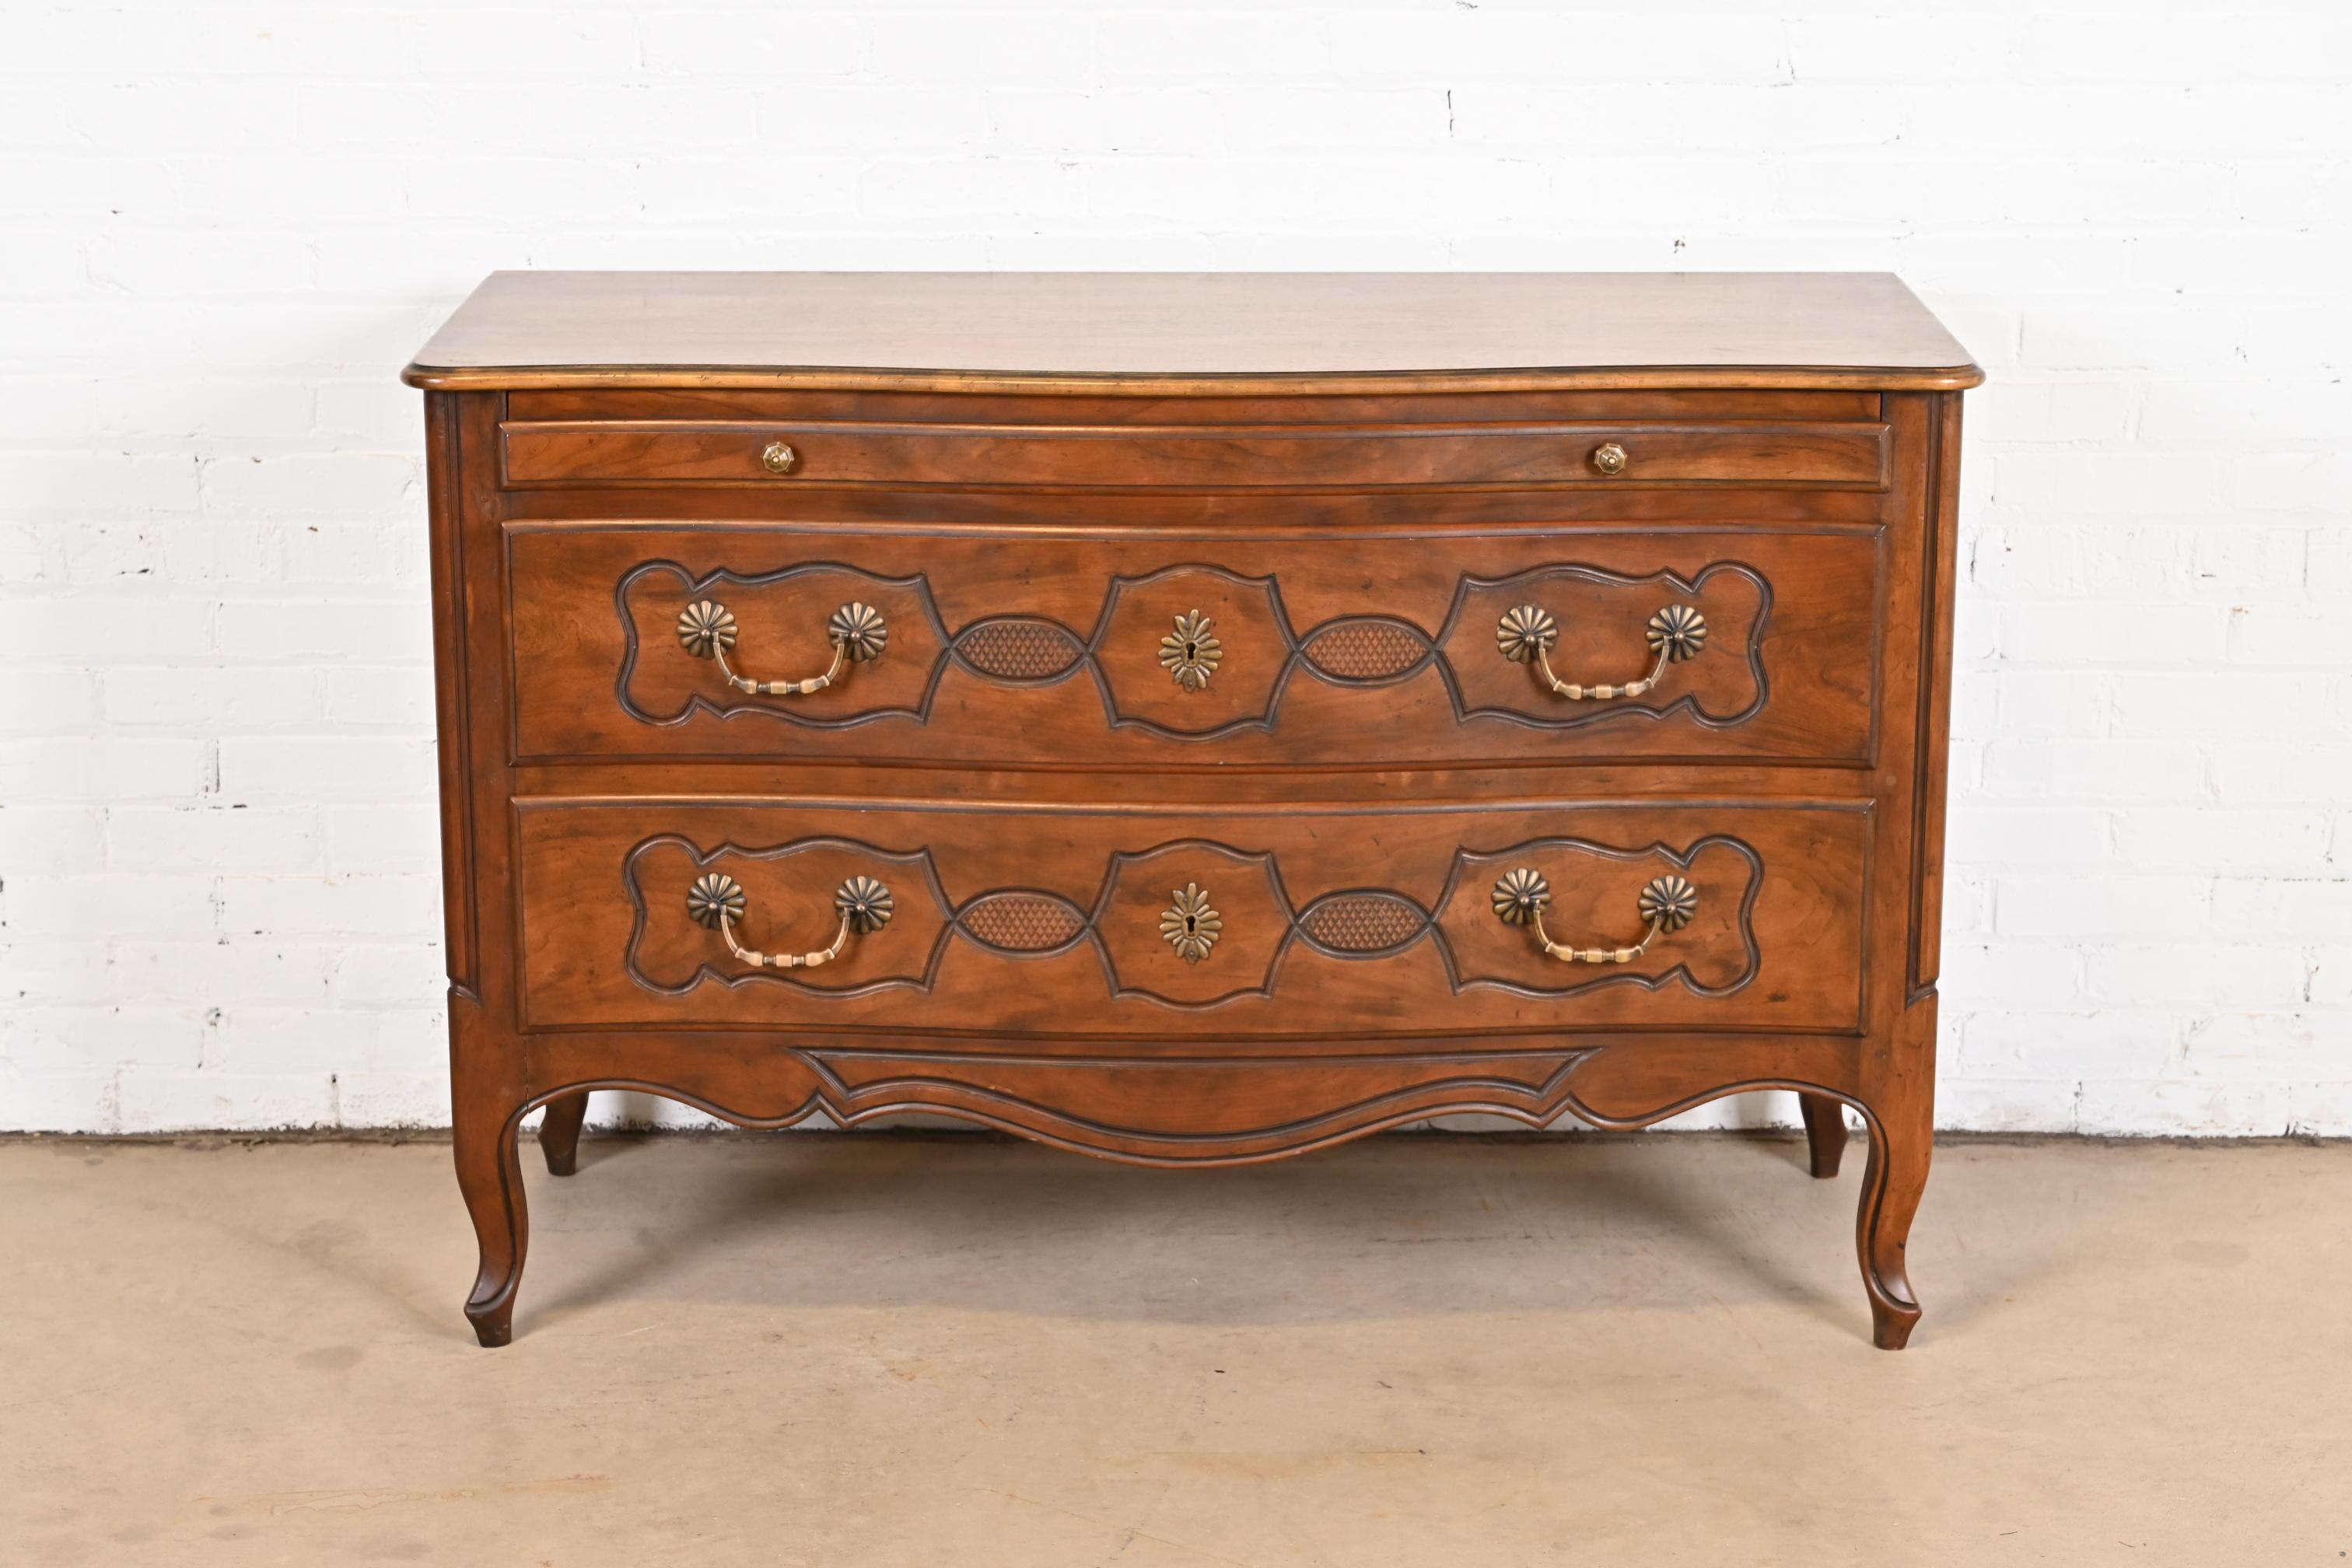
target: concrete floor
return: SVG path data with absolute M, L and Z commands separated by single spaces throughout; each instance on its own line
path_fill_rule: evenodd
M 2352 1147 L 1961 1143 L 1943 1148 L 1910 1251 L 1927 1313 L 1908 1352 L 1874 1352 L 1851 1244 L 1861 1159 L 1833 1185 L 1805 1177 L 1797 1143 L 1707 1136 L 1506 1141 L 1397 1136 L 1250 1171 L 1153 1173 L 984 1138 L 791 1135 L 591 1141 L 568 1183 L 531 1171 L 534 1237 L 511 1348 L 479 1351 L 458 1309 L 474 1261 L 444 1143 L 138 1146 L 55 1141 L 0 1142 L 0 1548 L 6 1563 L 931 1564 L 1293 1565 L 2335 1563 L 2352 1549 Z

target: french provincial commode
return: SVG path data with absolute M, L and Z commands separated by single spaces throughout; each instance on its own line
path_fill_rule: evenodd
M 456 1152 L 481 1263 L 466 1310 L 485 1345 L 507 1342 L 527 1237 L 517 1130 L 536 1107 L 550 1169 L 568 1173 L 591 1090 L 647 1089 L 750 1126 L 934 1110 L 1105 1156 L 1169 1167 L 1264 1160 L 1453 1110 L 1633 1128 L 1740 1089 L 1797 1090 L 1817 1176 L 1835 1173 L 1852 1107 L 1869 1132 L 1857 1241 L 1878 1344 L 1899 1348 L 1919 1316 L 1903 1253 L 1929 1164 L 1960 395 L 1980 374 L 1899 281 L 1884 275 L 498 274 L 464 304 L 405 373 L 426 394 Z

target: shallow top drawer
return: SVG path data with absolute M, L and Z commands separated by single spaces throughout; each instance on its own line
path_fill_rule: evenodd
M 1292 489 L 1444 486 L 1581 486 L 1693 483 L 1884 489 L 1887 481 L 1887 427 L 1880 423 L 1593 423 L 1312 427 L 1291 426 L 1039 426 L 807 421 L 733 423 L 646 421 L 507 421 L 501 427 L 505 482 L 510 487 L 626 483 L 861 484 L 904 486 Z

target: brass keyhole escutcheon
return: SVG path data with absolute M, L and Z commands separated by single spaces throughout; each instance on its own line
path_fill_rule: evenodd
M 1171 892 L 1171 906 L 1161 912 L 1160 933 L 1186 963 L 1198 963 L 1207 957 L 1222 933 L 1222 917 L 1210 902 L 1208 894 L 1195 883 Z
M 1198 691 L 1207 685 L 1223 658 L 1222 642 L 1213 633 L 1213 620 L 1196 608 L 1174 618 L 1174 630 L 1160 640 L 1160 659 L 1179 686 L 1186 691 Z

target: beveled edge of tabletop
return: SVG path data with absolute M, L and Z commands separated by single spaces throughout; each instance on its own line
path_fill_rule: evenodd
M 404 384 L 427 391 L 635 389 L 809 390 L 1192 395 L 1386 395 L 1419 393 L 1501 393 L 1595 390 L 1868 390 L 1895 392 L 1961 392 L 1982 384 L 1985 374 L 1973 362 L 1942 367 L 1702 366 L 1534 367 L 1514 370 L 1361 373 L 1100 374 L 1093 373 L 891 369 L 860 367 L 653 365 L 440 366 L 412 363 L 401 372 Z
M 1890 273 L 774 273 L 498 271 L 488 276 L 403 372 L 407 384 L 434 391 L 641 388 L 1133 394 L 1141 395 L 1338 395 L 1677 388 L 1959 391 L 1982 384 L 1983 372 L 1900 279 Z M 1528 349 L 1562 363 L 1512 363 Z

